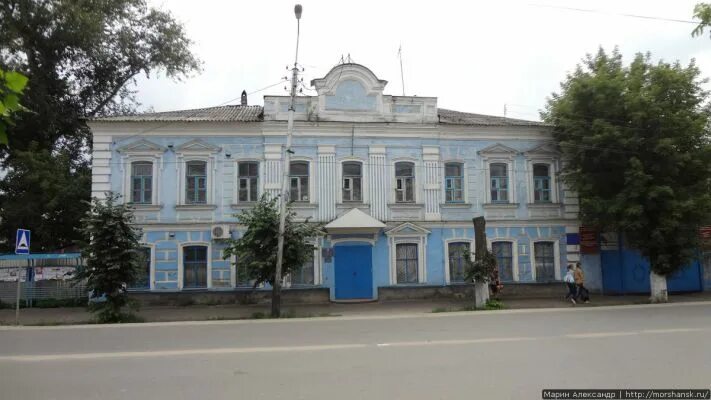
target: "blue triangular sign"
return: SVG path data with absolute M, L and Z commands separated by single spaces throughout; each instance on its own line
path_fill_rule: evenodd
M 31 234 L 29 230 L 22 229 L 18 229 L 16 237 L 16 245 L 15 254 L 30 254 L 30 234 Z

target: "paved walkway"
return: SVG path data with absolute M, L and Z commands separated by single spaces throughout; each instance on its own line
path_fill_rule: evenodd
M 401 314 L 418 314 L 451 311 L 459 311 L 472 307 L 471 301 L 425 300 L 413 300 L 409 301 L 389 301 L 368 303 L 342 304 L 335 303 L 312 305 L 283 305 L 283 312 L 289 317 L 365 316 L 377 316 Z M 137 314 L 147 322 L 187 321 L 243 319 L 265 317 L 270 313 L 269 305 L 231 305 L 203 306 L 196 305 L 181 307 L 144 307 Z M 83 307 L 34 309 L 20 309 L 20 325 L 52 325 L 89 323 L 93 317 Z M 504 297 L 502 300 L 506 309 L 552 308 L 569 308 L 573 305 L 558 298 L 516 298 L 508 299 Z M 591 304 L 579 304 L 574 307 L 588 307 L 640 304 L 647 303 L 647 296 L 599 296 L 593 296 Z M 671 303 L 701 301 L 711 301 L 711 292 L 672 295 L 669 299 Z M 0 325 L 13 325 L 15 320 L 15 310 L 3 308 L 0 312 Z

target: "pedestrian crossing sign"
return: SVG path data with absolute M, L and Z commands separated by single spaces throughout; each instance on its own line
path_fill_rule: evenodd
M 15 254 L 30 254 L 30 234 L 31 234 L 30 230 L 22 229 L 18 229 L 16 236 L 16 243 Z

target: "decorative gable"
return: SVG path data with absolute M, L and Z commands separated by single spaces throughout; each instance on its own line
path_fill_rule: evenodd
M 478 151 L 478 154 L 483 155 L 506 156 L 513 156 L 519 153 L 518 151 L 512 148 L 507 146 L 500 143 L 497 143 Z
M 118 148 L 117 149 L 118 152 L 124 154 L 159 154 L 164 152 L 168 149 L 164 147 L 145 139 L 141 139 L 141 140 L 131 143 L 125 145 Z
M 220 151 L 222 149 L 220 147 L 212 145 L 199 139 L 193 139 L 177 147 L 175 151 L 182 153 L 215 153 Z
M 525 152 L 524 151 L 524 155 L 528 157 L 541 157 L 539 156 L 548 157 L 556 157 L 560 154 L 557 149 L 553 144 L 549 143 L 543 143 Z
M 424 236 L 430 233 L 430 231 L 417 225 L 407 222 L 385 232 L 386 236 Z

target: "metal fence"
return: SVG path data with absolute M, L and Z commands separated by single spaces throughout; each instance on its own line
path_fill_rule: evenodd
M 18 274 L 19 278 L 20 305 L 28 307 L 35 305 L 38 301 L 50 299 L 59 300 L 87 298 L 87 290 L 85 285 L 74 280 L 77 269 L 83 265 L 83 260 L 78 254 L 73 253 L 69 254 L 38 254 L 29 256 L 18 256 L 10 255 L 0 256 L 0 301 L 5 304 L 15 304 L 18 290 Z

